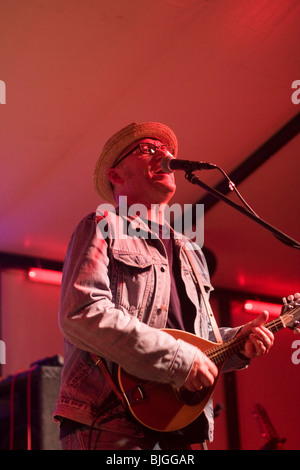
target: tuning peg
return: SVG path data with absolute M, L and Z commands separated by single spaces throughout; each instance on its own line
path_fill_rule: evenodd
M 296 334 L 300 333 L 300 327 L 299 329 L 300 323 L 300 321 L 295 321 L 293 330 L 295 334 Z
M 297 306 L 299 306 L 300 304 L 300 293 L 296 293 L 293 295 L 289 295 L 287 298 L 285 297 L 282 298 L 283 305 L 281 314 L 282 313 L 286 313 L 289 310 L 291 310 Z

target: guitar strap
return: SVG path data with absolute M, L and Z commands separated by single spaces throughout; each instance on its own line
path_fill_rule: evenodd
M 183 249 L 187 257 L 196 278 L 201 294 L 205 308 L 206 311 L 212 327 L 217 343 L 223 343 L 223 339 L 222 338 L 215 318 L 206 293 L 203 283 L 192 259 L 187 249 L 183 246 Z
M 91 353 L 91 356 L 96 366 L 98 366 L 101 370 L 108 382 L 117 397 L 121 402 L 126 409 L 128 407 L 127 406 L 124 398 L 122 393 L 120 392 L 113 379 L 106 366 L 100 357 L 95 355 Z

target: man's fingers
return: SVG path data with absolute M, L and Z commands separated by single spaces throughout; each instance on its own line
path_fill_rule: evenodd
M 256 357 L 261 356 L 259 355 L 264 354 L 267 352 L 267 348 L 263 342 L 254 334 L 249 335 L 249 339 L 254 347 L 254 354 L 252 354 Z
M 195 357 L 194 362 L 191 369 L 186 381 L 184 385 L 187 389 L 191 391 L 195 391 L 199 390 L 203 387 L 209 387 L 213 385 L 218 374 L 218 369 L 214 363 L 204 354 L 199 350 Z
M 266 354 L 272 346 L 274 342 L 274 336 L 272 332 L 267 328 L 264 325 L 267 321 L 269 317 L 269 313 L 267 311 L 263 311 L 256 319 L 250 322 L 243 327 L 241 333 L 249 333 L 249 337 L 246 342 L 245 347 L 243 352 L 248 358 L 257 357 L 263 354 Z
M 269 312 L 265 310 L 266 311 L 261 312 L 256 319 L 251 322 L 252 324 L 252 326 L 260 326 L 266 323 L 269 317 Z

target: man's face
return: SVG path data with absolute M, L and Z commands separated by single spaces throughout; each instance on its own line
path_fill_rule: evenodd
M 145 143 L 151 143 L 158 147 L 164 144 L 156 139 L 145 138 L 137 141 L 130 145 L 120 156 L 118 160 L 127 155 L 124 159 L 113 168 L 109 170 L 110 178 L 114 185 L 118 194 L 127 196 L 127 204 L 139 203 L 149 207 L 153 204 L 163 204 L 168 202 L 174 194 L 176 189 L 174 173 L 164 173 L 160 167 L 160 162 L 162 158 L 170 155 L 166 148 L 156 149 L 155 154 L 148 154 L 142 153 L 139 147 L 137 149 L 138 144 Z

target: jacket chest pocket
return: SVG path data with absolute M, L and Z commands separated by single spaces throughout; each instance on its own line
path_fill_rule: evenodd
M 112 283 L 112 290 L 115 294 L 114 300 L 117 308 L 122 308 L 132 315 L 142 319 L 146 308 L 150 305 L 154 290 L 155 279 L 154 270 L 155 261 L 149 256 L 128 252 L 122 252 L 113 250 L 111 254 L 113 258 L 113 269 L 111 281 Z

